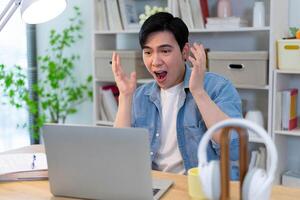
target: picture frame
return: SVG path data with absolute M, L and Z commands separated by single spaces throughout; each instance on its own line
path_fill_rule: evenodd
M 140 28 L 138 12 L 137 11 L 136 4 L 135 0 L 119 0 L 119 4 L 122 21 L 124 29 L 125 30 L 137 30 Z

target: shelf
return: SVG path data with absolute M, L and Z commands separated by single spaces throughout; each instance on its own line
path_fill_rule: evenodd
M 140 84 L 144 84 L 149 83 L 153 81 L 154 81 L 154 79 L 148 78 L 144 79 L 137 79 L 137 83 Z M 96 79 L 93 81 L 98 82 L 111 84 L 109 83 L 115 83 L 115 81 L 113 80 L 104 80 Z
M 239 28 L 217 29 L 190 29 L 190 33 L 199 33 L 204 32 L 202 33 L 219 32 L 248 32 L 265 31 L 269 31 L 270 29 L 270 27 L 241 27 Z
M 283 135 L 296 136 L 300 136 L 300 127 L 295 129 L 294 129 L 290 131 L 278 130 L 273 131 L 275 132 L 275 134 Z
M 257 137 L 251 137 L 250 139 L 249 137 L 249 142 L 254 143 L 264 143 L 264 142 L 261 138 Z
M 114 83 L 116 82 L 112 79 L 110 80 L 106 79 L 104 80 L 96 79 L 93 81 L 98 82 L 105 83 L 109 84 Z
M 140 31 L 138 30 L 128 30 L 114 31 L 108 30 L 106 31 L 95 31 L 94 34 L 108 34 L 106 35 L 115 34 L 136 34 Z
M 148 78 L 144 79 L 138 79 L 137 82 L 139 84 L 144 84 L 149 83 L 153 81 L 154 81 L 154 79 Z
M 269 86 L 268 85 L 264 86 L 247 85 L 246 85 L 236 85 L 234 86 L 238 89 L 249 89 L 264 90 L 268 90 L 269 88 Z M 155 79 L 151 79 L 151 78 L 149 79 L 140 79 L 137 81 L 139 84 L 143 84 L 148 83 L 154 80 Z
M 298 70 L 284 70 L 278 69 L 274 71 L 278 74 L 300 74 L 300 69 Z
M 270 27 L 258 27 L 260 28 L 254 27 L 240 27 L 242 28 L 224 29 L 190 29 L 190 33 L 206 33 L 217 32 L 215 33 L 221 32 L 219 33 L 226 32 L 252 32 L 269 31 L 270 29 Z M 107 30 L 109 31 L 95 31 L 94 34 L 131 34 L 135 34 L 139 33 L 139 30 L 129 30 L 113 31 Z
M 269 86 L 268 85 L 264 86 L 249 85 L 233 85 L 238 89 L 249 89 L 264 90 L 268 90 L 269 88 Z

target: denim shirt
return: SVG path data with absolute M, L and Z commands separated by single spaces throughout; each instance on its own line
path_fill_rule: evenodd
M 191 69 L 186 65 L 184 80 L 184 86 L 185 96 L 180 106 L 177 117 L 177 134 L 178 146 L 183 159 L 186 172 L 190 168 L 198 166 L 197 152 L 199 143 L 207 128 L 200 113 L 196 103 L 189 89 L 189 81 L 191 73 Z M 133 97 L 132 110 L 132 114 L 131 127 L 139 127 L 148 129 L 150 134 L 149 137 L 151 149 L 152 169 L 158 169 L 154 162 L 160 146 L 161 116 L 162 112 L 160 94 L 160 89 L 156 82 L 154 81 L 138 87 Z M 235 118 L 241 118 L 241 100 L 236 90 L 230 82 L 230 81 L 214 73 L 206 72 L 204 80 L 204 89 L 219 108 L 230 117 Z M 234 161 L 238 159 L 238 152 L 239 140 L 237 134 L 231 134 L 230 147 L 230 159 Z M 211 140 L 207 150 L 207 156 L 208 160 L 214 160 L 219 159 L 220 153 L 220 147 L 218 144 Z

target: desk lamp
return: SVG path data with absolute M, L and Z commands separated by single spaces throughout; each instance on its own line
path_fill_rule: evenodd
M 24 21 L 29 24 L 36 24 L 45 22 L 50 20 L 54 18 L 63 12 L 67 5 L 66 0 L 10 0 L 9 2 L 0 15 L 0 32 L 9 20 L 19 6 L 21 6 L 20 8 L 21 14 L 23 21 Z

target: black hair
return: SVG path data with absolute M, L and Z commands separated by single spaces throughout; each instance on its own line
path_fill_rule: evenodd
M 142 50 L 144 46 L 149 35 L 154 32 L 163 31 L 168 31 L 173 34 L 180 48 L 182 51 L 184 46 L 188 41 L 189 32 L 188 28 L 181 18 L 175 17 L 171 14 L 166 12 L 159 12 L 149 17 L 143 24 L 140 30 L 139 35 L 139 42 Z

